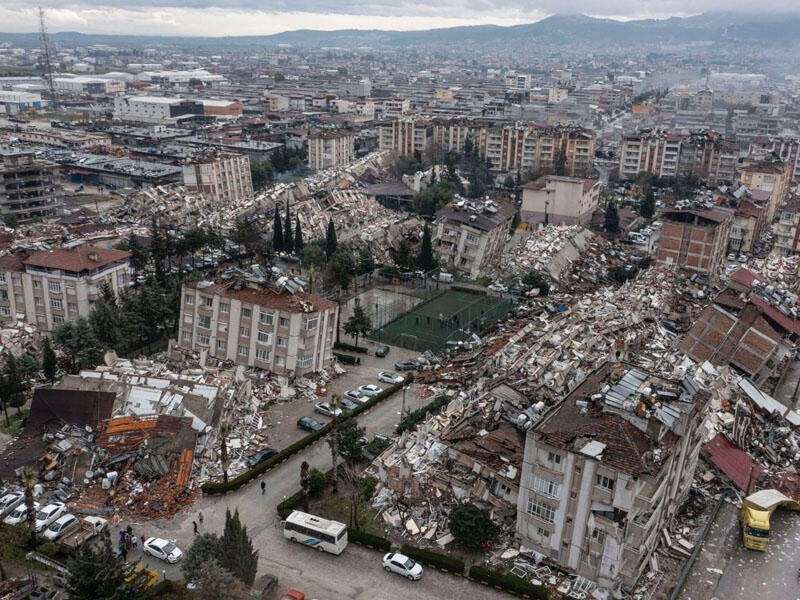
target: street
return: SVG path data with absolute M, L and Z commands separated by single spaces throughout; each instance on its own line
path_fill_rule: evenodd
M 304 459 L 312 466 L 324 470 L 330 469 L 331 458 L 328 443 L 322 440 L 265 475 L 266 493 L 262 496 L 259 479 L 227 496 L 201 496 L 189 512 L 168 520 L 157 521 L 133 527 L 137 534 L 175 539 L 185 553 L 193 539 L 192 521 L 199 521 L 198 512 L 202 511 L 204 519 L 200 532 L 222 533 L 226 508 L 237 509 L 253 540 L 254 546 L 260 553 L 259 573 L 268 572 L 278 576 L 280 591 L 293 587 L 321 600 L 342 598 L 375 600 L 408 597 L 413 589 L 413 597 L 421 599 L 461 598 L 465 599 L 506 598 L 505 594 L 469 581 L 427 569 L 421 582 L 411 582 L 382 570 L 380 553 L 351 543 L 340 557 L 319 553 L 284 539 L 276 509 L 278 503 L 299 489 L 299 468 Z M 398 393 L 359 417 L 359 421 L 371 431 L 389 434 L 399 421 L 403 393 Z M 181 579 L 180 564 L 170 566 L 149 557 L 145 562 L 160 573 L 163 569 L 169 579 Z M 428 402 L 410 392 L 407 396 L 407 410 L 414 410 Z M 139 557 L 140 550 L 130 556 L 134 561 Z

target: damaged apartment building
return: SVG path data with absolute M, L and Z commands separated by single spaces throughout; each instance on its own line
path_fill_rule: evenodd
M 517 509 L 517 534 L 521 543 L 565 569 L 612 589 L 630 589 L 647 569 L 663 531 L 669 527 L 690 489 L 701 446 L 704 416 L 708 395 L 687 378 L 680 382 L 657 377 L 627 364 L 606 362 L 528 430 Z

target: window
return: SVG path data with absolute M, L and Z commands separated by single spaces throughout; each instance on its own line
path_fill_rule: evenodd
M 533 476 L 532 488 L 539 493 L 552 497 L 558 497 L 560 490 L 561 484 L 549 480 L 536 475 Z
M 183 334 L 183 341 L 186 342 L 191 342 L 192 338 L 192 332 L 188 331 L 185 331 Z
M 317 327 L 318 323 L 318 318 L 314 318 L 306 319 L 304 325 L 304 329 L 309 330 L 315 329 Z
M 22 281 L 20 277 L 16 276 L 12 276 L 12 281 L 13 285 L 17 286 L 21 286 L 22 285 Z
M 312 362 L 313 357 L 309 355 L 304 355 L 300 357 L 299 358 L 297 362 L 298 367 L 301 368 L 308 367 Z
M 194 304 L 194 295 L 188 295 L 188 293 L 185 297 L 185 304 L 191 306 L 195 305 Z
M 210 329 L 211 325 L 211 315 L 198 315 L 198 326 L 203 328 Z
M 260 313 L 259 320 L 260 324 L 265 325 L 273 325 L 274 321 L 274 315 L 270 313 Z
M 4 273 L 0 273 L 0 283 L 5 283 L 6 281 L 6 277 Z
M 43 306 L 43 298 L 37 296 L 33 298 L 36 306 Z
M 591 539 L 602 545 L 604 544 L 606 532 L 597 528 L 592 531 L 591 535 Z
M 22 304 L 24 303 L 24 299 L 23 295 L 19 294 L 15 294 L 14 299 L 15 297 L 15 302 L 18 304 Z
M 4 290 L 0 289 L 0 300 L 7 300 L 8 298 L 8 293 Z
M 280 317 L 279 320 L 279 326 L 282 327 L 288 327 L 289 325 L 289 319 L 284 317 Z
M 549 461 L 557 465 L 561 465 L 561 459 L 562 459 L 561 455 L 556 454 L 552 452 L 548 452 L 548 461 Z
M 282 356 L 277 356 L 275 361 L 277 366 L 284 366 L 285 364 L 285 358 Z
M 38 289 L 41 288 L 41 283 L 39 280 L 35 280 L 35 279 L 31 282 L 33 283 L 33 287 L 34 289 Z
M 555 510 L 554 507 L 542 502 L 535 500 L 532 497 L 528 499 L 527 508 L 528 513 L 535 518 L 548 523 L 554 523 Z
M 467 234 L 466 238 L 467 242 L 472 243 L 477 243 L 478 238 L 473 234 Z
M 76 312 L 78 311 L 78 307 L 77 303 L 69 302 L 68 303 L 68 310 L 71 312 Z
M 125 282 L 125 276 L 122 274 L 118 274 L 117 277 L 117 283 L 118 287 L 121 286 L 123 286 Z
M 224 351 L 226 348 L 226 342 L 222 340 L 218 340 L 217 343 L 217 348 L 222 351 Z
M 268 332 L 259 331 L 258 334 L 258 342 L 260 343 L 267 344 L 271 344 L 271 336 Z
M 600 560 L 599 556 L 595 554 L 589 554 L 587 558 L 588 558 L 588 563 L 592 568 L 596 568 L 599 566 Z
M 204 306 L 209 308 L 213 306 L 213 298 L 211 297 L 202 297 L 204 305 Z
M 247 356 L 248 352 L 248 350 L 247 346 L 243 345 L 239 345 L 238 348 L 238 354 L 241 356 Z
M 270 353 L 269 350 L 261 348 L 257 348 L 256 351 L 256 359 L 260 361 L 264 361 L 265 362 L 269 360 Z
M 0 306 L 0 315 L 4 316 L 8 316 L 10 315 L 10 311 L 9 307 L 5 306 Z
M 277 343 L 278 347 L 283 347 L 284 349 L 287 345 L 287 340 L 286 338 L 278 337 L 277 339 Z
M 550 536 L 550 532 L 540 527 L 537 527 L 537 535 L 538 535 L 543 538 L 548 539 Z
M 596 484 L 601 487 L 602 487 L 608 490 L 613 490 L 614 486 L 614 480 L 602 475 L 598 474 L 596 478 Z
M 240 336 L 243 337 L 249 337 L 250 335 L 250 329 L 247 327 L 241 327 L 240 330 Z
M 67 286 L 66 289 L 66 293 L 69 295 L 75 295 L 76 293 L 76 291 L 74 287 L 72 286 Z
M 221 314 L 228 314 L 229 312 L 229 304 L 227 303 L 220 303 L 219 309 Z
M 248 308 L 242 308 L 241 313 L 241 317 L 244 318 L 251 318 L 252 311 Z
M 60 315 L 54 315 L 53 317 L 53 321 L 54 325 L 62 325 L 65 321 L 64 317 Z
M 197 342 L 200 344 L 204 345 L 208 345 L 210 340 L 210 339 L 209 335 L 203 334 L 198 334 L 197 338 Z

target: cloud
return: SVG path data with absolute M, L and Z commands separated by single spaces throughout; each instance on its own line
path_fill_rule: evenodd
M 88 33 L 118 33 L 162 35 L 241 35 L 266 34 L 301 28 L 324 29 L 358 28 L 395 29 L 422 29 L 460 25 L 493 23 L 503 25 L 531 22 L 555 13 L 568 14 L 582 13 L 600 17 L 627 18 L 661 18 L 717 11 L 753 12 L 764 14 L 764 4 L 755 5 L 749 0 L 470 0 L 438 0 L 434 2 L 418 0 L 281 0 L 111 0 L 40 0 L 46 11 L 49 31 L 77 30 Z M 35 31 L 37 27 L 37 10 L 26 0 L 3 0 L 0 9 L 3 31 Z M 767 10 L 774 13 L 798 12 L 797 0 L 768 0 Z

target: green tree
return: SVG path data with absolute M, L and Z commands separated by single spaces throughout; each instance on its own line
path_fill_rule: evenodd
M 567 156 L 564 148 L 560 147 L 554 159 L 554 174 L 558 176 L 562 176 L 567 175 Z
M 5 415 L 6 425 L 9 424 L 8 408 L 11 407 L 19 408 L 24 405 L 26 397 L 26 392 L 29 388 L 28 382 L 24 379 L 17 366 L 17 361 L 13 354 L 9 353 L 2 372 L 0 375 L 0 402 L 2 404 Z
M 303 263 L 308 266 L 318 269 L 325 264 L 326 258 L 325 252 L 317 244 L 310 244 L 312 245 L 305 246 L 302 253 L 303 257 Z
M 181 564 L 181 570 L 186 581 L 189 582 L 197 582 L 200 578 L 205 563 L 210 559 L 216 559 L 221 553 L 221 540 L 216 534 L 210 533 L 204 533 L 195 537 L 191 546 L 189 547 Z
M 371 273 L 375 268 L 375 263 L 373 255 L 369 248 L 365 247 L 365 248 L 360 249 L 358 257 L 357 270 L 360 275 Z
M 294 242 L 292 234 L 292 226 L 289 205 L 287 200 L 286 207 L 285 223 L 283 231 L 285 232 L 284 241 L 284 250 L 288 253 L 292 253 L 294 250 Z
M 274 216 L 273 229 L 273 238 L 272 242 L 274 251 L 278 253 L 284 250 L 284 240 L 280 212 L 278 206 L 276 205 Z
M 652 190 L 648 190 L 647 194 L 645 196 L 642 200 L 639 207 L 639 212 L 641 216 L 647 219 L 652 218 L 655 212 L 655 196 Z
M 102 362 L 102 348 L 95 337 L 92 327 L 86 318 L 80 317 L 75 321 L 68 321 L 53 332 L 53 339 L 57 347 L 62 353 L 64 360 L 64 368 L 70 373 L 77 373 L 80 369 L 93 368 Z
M 122 320 L 116 297 L 108 282 L 104 282 L 101 289 L 101 295 L 94 303 L 89 315 L 89 321 L 95 338 L 102 347 L 119 351 L 124 350 L 121 346 L 122 340 L 127 338 L 122 330 Z
M 319 497 L 326 486 L 327 486 L 328 480 L 327 476 L 321 471 L 315 468 L 312 468 L 309 475 L 309 496 L 313 498 Z
M 193 596 L 194 600 L 218 600 L 223 598 L 227 600 L 247 600 L 251 596 L 232 571 L 224 567 L 214 557 L 210 557 L 202 565 L 198 577 L 195 581 L 196 588 Z
M 605 231 L 612 234 L 618 233 L 619 229 L 619 217 L 617 208 L 613 201 L 609 200 L 606 207 L 604 223 Z
M 251 162 L 250 165 L 251 178 L 254 191 L 259 191 L 264 189 L 274 181 L 274 173 L 272 164 L 268 161 L 264 161 L 262 162 Z
M 42 368 L 46 379 L 52 382 L 55 378 L 57 370 L 57 361 L 55 353 L 52 348 L 49 338 L 44 338 L 42 348 Z
M 521 218 L 520 207 L 516 206 L 514 215 L 513 216 L 510 227 L 510 230 L 512 234 L 518 229 L 521 223 Z
M 237 222 L 231 235 L 231 240 L 236 244 L 244 248 L 249 255 L 256 258 L 259 262 L 263 262 L 267 252 L 266 244 L 263 237 L 256 224 L 252 219 L 245 219 L 241 218 L 236 221 Z
M 143 247 L 137 236 L 133 233 L 131 233 L 128 240 L 128 250 L 131 254 L 130 260 L 130 264 L 135 273 L 138 274 L 142 272 L 146 267 L 149 260 L 149 253 L 147 249 Z
M 136 572 L 134 563 L 126 564 L 115 554 L 107 531 L 103 531 L 99 536 L 100 544 L 83 544 L 68 561 L 66 566 L 69 571 L 67 590 L 70 600 L 122 600 L 126 598 L 141 598 L 144 592 L 147 575 L 142 572 Z
M 360 427 L 354 417 L 347 417 L 340 422 L 337 432 L 337 441 L 340 454 L 344 457 L 345 463 L 354 464 L 363 460 L 364 456 L 361 442 L 365 432 L 364 428 Z
M 513 189 L 515 186 L 515 180 L 510 174 L 505 177 L 504 184 L 503 184 L 506 189 Z
M 303 256 L 304 245 L 302 233 L 298 215 L 297 217 L 296 215 L 295 220 L 294 249 L 295 254 L 299 256 Z
M 19 220 L 16 214 L 11 213 L 3 216 L 5 226 L 12 229 L 16 229 L 19 224 Z
M 431 236 L 428 224 L 426 222 L 424 229 L 420 252 L 417 257 L 417 267 L 421 270 L 426 272 L 436 268 L 436 261 L 433 252 Z
M 448 526 L 457 543 L 467 548 L 474 549 L 480 548 L 483 543 L 496 540 L 499 534 L 499 529 L 492 521 L 487 511 L 481 509 L 473 504 L 460 504 L 452 509 L 448 518 Z
M 300 479 L 301 489 L 303 493 L 303 502 L 304 510 L 308 513 L 309 507 L 308 501 L 310 492 L 310 467 L 307 461 L 303 461 L 301 464 L 300 473 Z
M 339 288 L 344 291 L 348 289 L 353 277 L 353 273 L 355 269 L 355 262 L 352 253 L 347 250 L 343 249 L 334 253 L 329 259 L 326 267 L 325 276 L 325 282 L 327 287 L 331 289 Z
M 333 221 L 329 220 L 326 234 L 325 245 L 325 253 L 327 258 L 330 259 L 337 250 L 338 243 L 337 242 L 337 237 L 335 227 Z
M 34 379 L 37 377 L 40 370 L 40 365 L 36 358 L 24 352 L 19 358 L 17 362 L 17 367 L 22 377 L 27 381 Z
M 415 195 L 413 199 L 413 210 L 419 214 L 431 216 L 432 215 L 452 200 L 457 191 L 456 185 L 449 181 L 440 181 Z
M 168 254 L 167 249 L 167 240 L 166 235 L 163 229 L 160 225 L 156 214 L 154 214 L 151 221 L 150 236 L 150 251 L 154 264 L 154 271 L 156 278 L 162 285 L 166 285 L 166 263 Z
M 258 552 L 253 549 L 252 541 L 247 533 L 247 527 L 242 525 L 237 510 L 231 515 L 230 511 L 226 509 L 226 517 L 224 530 L 221 539 L 220 565 L 228 570 L 248 587 L 252 586 L 258 567 Z
M 355 345 L 358 346 L 358 339 L 361 335 L 366 336 L 372 328 L 371 320 L 362 307 L 358 298 L 354 298 L 354 304 L 353 311 L 351 315 L 345 323 L 344 328 L 345 333 L 355 337 Z
M 542 296 L 547 296 L 550 288 L 549 284 L 540 271 L 534 269 L 525 274 L 522 279 L 523 284 L 531 288 L 540 290 L 539 295 Z

